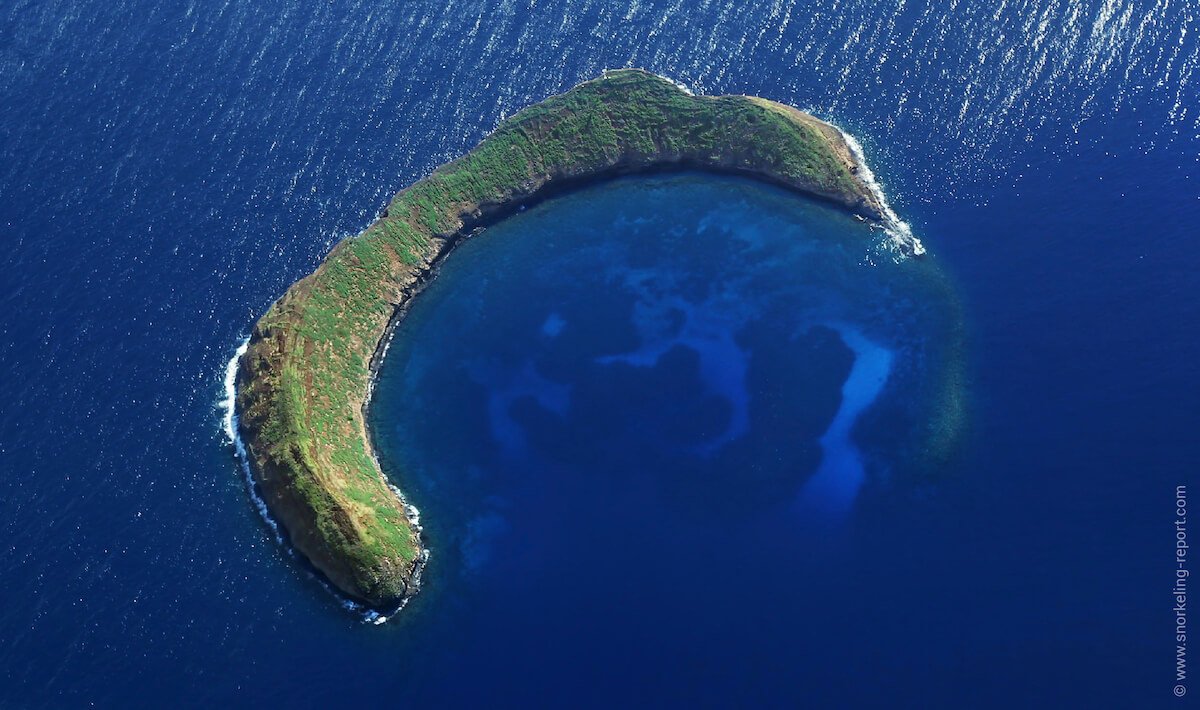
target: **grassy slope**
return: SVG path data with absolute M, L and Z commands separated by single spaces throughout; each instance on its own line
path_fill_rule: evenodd
M 525 198 L 554 181 L 666 165 L 742 171 L 875 215 L 875 200 L 854 175 L 836 132 L 791 108 L 749 97 L 696 97 L 655 76 L 636 70 L 617 71 L 526 109 L 504 122 L 475 149 L 398 194 L 382 217 L 356 237 L 339 242 L 315 273 L 296 283 L 258 322 L 240 370 L 237 402 L 244 433 L 267 504 L 291 535 L 294 545 L 348 595 L 382 606 L 414 592 L 409 584 L 420 563 L 420 540 L 372 456 L 363 418 L 372 357 L 392 315 L 445 247 L 489 208 Z

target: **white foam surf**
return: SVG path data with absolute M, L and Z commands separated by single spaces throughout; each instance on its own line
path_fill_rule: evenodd
M 695 94 L 693 90 L 688 86 L 680 81 L 670 77 L 659 74 L 654 74 L 659 78 L 663 79 L 672 84 L 689 96 L 694 96 Z M 606 69 L 601 73 L 605 76 L 613 72 L 622 71 L 622 69 Z M 631 68 L 628 65 L 625 69 Z
M 248 346 L 248 339 L 244 339 L 226 366 L 223 382 L 223 396 L 218 405 L 223 411 L 222 425 L 225 433 L 230 442 L 238 451 L 240 457 L 244 450 L 236 429 L 236 410 L 235 406 L 236 392 L 236 378 L 240 360 L 247 350 Z
M 880 205 L 884 220 L 884 226 L 896 251 L 907 255 L 920 256 L 926 251 L 922 243 L 913 233 L 910 225 L 901 219 L 889 205 L 882 188 L 866 162 L 861 144 L 849 133 L 838 126 L 834 126 L 840 132 L 858 164 L 858 176 L 868 187 L 876 197 Z
M 695 94 L 692 89 L 683 83 L 677 80 L 670 77 L 663 76 L 662 78 L 666 79 L 669 82 L 674 85 L 686 94 L 690 96 L 694 96 Z
M 240 435 L 236 407 L 236 380 L 240 362 L 248 347 L 248 338 L 243 340 L 226 366 L 223 382 L 223 395 L 217 404 L 222 413 L 222 429 L 235 452 L 244 484 L 258 513 L 271 530 L 278 544 L 294 557 L 296 553 L 286 540 L 279 525 L 270 514 L 265 501 L 259 493 L 251 472 L 247 449 Z M 342 607 L 361 616 L 364 622 L 378 625 L 384 623 L 404 606 L 404 604 L 387 615 L 366 607 L 343 596 L 328 583 L 310 572 L 311 576 L 336 597 Z M 415 515 L 415 508 L 408 506 L 412 511 L 406 510 L 412 519 Z
M 252 477 L 248 454 L 243 441 L 240 435 L 236 407 L 236 379 L 240 362 L 248 347 L 249 338 L 243 340 L 226 366 L 223 383 L 223 396 L 218 405 L 223 412 L 222 427 L 228 441 L 234 448 L 244 483 L 257 511 L 272 531 L 278 543 L 285 546 L 285 540 L 282 532 L 277 523 L 270 515 L 265 502 L 259 494 Z

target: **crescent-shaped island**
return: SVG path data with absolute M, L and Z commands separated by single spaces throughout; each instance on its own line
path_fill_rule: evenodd
M 339 242 L 315 272 L 293 284 L 256 324 L 236 372 L 236 413 L 251 473 L 271 514 L 284 527 L 292 545 L 343 594 L 375 609 L 393 609 L 417 592 L 427 554 L 414 510 L 387 480 L 374 455 L 364 413 L 390 330 L 458 242 L 491 223 L 554 194 L 612 177 L 657 171 L 694 170 L 743 175 L 832 203 L 874 222 L 884 222 L 887 211 L 839 129 L 788 106 L 752 96 L 694 96 L 664 78 L 633 69 L 614 71 L 525 109 L 505 121 L 471 151 L 397 194 L 378 219 L 359 235 Z

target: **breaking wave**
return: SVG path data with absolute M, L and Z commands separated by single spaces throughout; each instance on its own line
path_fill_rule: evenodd
M 868 187 L 876 197 L 883 213 L 884 225 L 894 248 L 901 253 L 914 256 L 920 256 L 926 251 L 922 243 L 913 233 L 910 225 L 899 217 L 888 203 L 881 186 L 868 165 L 861 145 L 854 136 L 840 127 L 834 126 L 839 130 L 858 163 L 859 177 Z
M 276 521 L 272 518 L 253 480 L 247 451 L 239 432 L 236 404 L 236 379 L 240 360 L 248 349 L 248 337 L 239 346 L 226 366 L 223 384 L 223 396 L 218 406 L 223 410 L 222 427 L 229 442 L 234 448 L 244 482 L 257 510 L 270 528 L 279 544 L 285 544 L 284 536 Z
M 236 407 L 236 380 L 240 360 L 247 350 L 249 339 L 243 340 L 226 366 L 223 382 L 222 397 L 217 405 L 222 412 L 222 430 L 235 451 L 243 481 L 256 509 L 271 530 L 277 542 L 290 555 L 296 558 L 296 552 L 287 541 L 278 523 L 272 517 L 251 473 L 249 457 L 239 431 Z M 327 582 L 310 572 L 313 577 L 335 597 L 343 608 L 361 616 L 364 622 L 378 625 L 384 623 L 404 605 L 386 615 L 362 605 L 343 596 Z

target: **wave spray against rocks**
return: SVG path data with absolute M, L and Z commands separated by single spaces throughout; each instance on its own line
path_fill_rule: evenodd
M 874 194 L 880 204 L 883 215 L 884 228 L 890 237 L 891 247 L 904 254 L 914 256 L 923 255 L 926 251 L 920 240 L 914 236 L 910 225 L 901 219 L 889 205 L 882 189 L 866 161 L 861 144 L 849 133 L 840 127 L 834 126 L 842 135 L 858 164 L 858 176 Z

